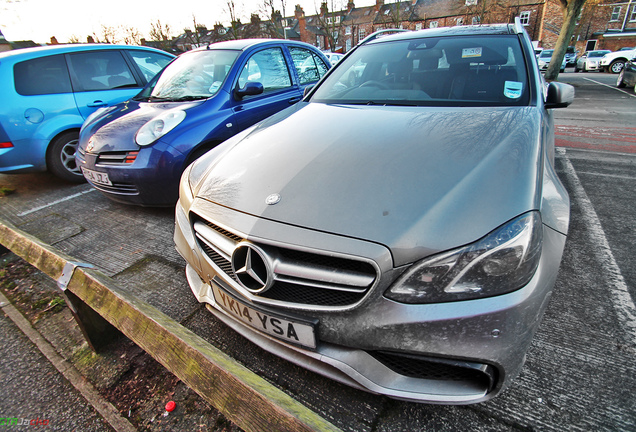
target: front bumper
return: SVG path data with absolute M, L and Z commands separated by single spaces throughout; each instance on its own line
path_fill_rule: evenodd
M 78 167 L 92 170 L 101 173 L 107 174 L 112 185 L 100 184 L 87 179 L 89 184 L 114 201 L 126 204 L 131 204 L 145 206 L 173 206 L 178 198 L 178 185 L 185 158 L 183 154 L 158 141 L 154 146 L 141 148 L 133 163 L 124 163 L 125 155 L 130 152 L 123 151 L 110 153 L 116 155 L 121 154 L 122 162 L 112 163 L 102 163 L 102 154 L 90 153 L 81 150 L 76 153 L 76 162 Z
M 187 262 L 186 274 L 191 288 L 198 301 L 208 304 L 213 313 L 236 331 L 268 351 L 311 370 L 354 387 L 395 398 L 427 403 L 466 404 L 488 400 L 505 388 L 520 371 L 533 335 L 537 328 L 554 284 L 566 236 L 545 227 L 542 258 L 536 273 L 528 285 L 514 292 L 495 297 L 467 301 L 420 305 L 407 305 L 388 300 L 382 294 L 405 269 L 393 269 L 390 250 L 376 244 L 289 226 L 237 213 L 202 200 L 194 200 L 191 210 L 199 215 L 214 219 L 214 223 L 235 234 L 250 233 L 246 237 L 249 242 L 280 246 L 327 255 L 339 254 L 373 260 L 378 270 L 378 278 L 363 300 L 349 307 L 339 308 L 312 307 L 270 303 L 265 304 L 253 296 L 244 295 L 239 285 L 204 252 L 193 230 L 189 212 L 178 202 L 176 210 L 175 241 L 177 249 Z M 211 291 L 214 283 L 251 307 L 265 307 L 281 315 L 296 316 L 318 320 L 316 349 L 311 349 L 291 344 L 249 327 L 229 315 L 216 303 Z M 403 367 L 406 358 L 416 370 L 437 365 L 444 373 L 430 375 L 412 372 Z

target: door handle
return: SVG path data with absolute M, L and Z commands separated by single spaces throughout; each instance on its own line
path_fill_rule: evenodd
M 289 99 L 289 103 L 292 104 L 294 104 L 298 102 L 303 98 L 300 97 L 296 97 Z
M 87 104 L 88 107 L 104 107 L 108 104 L 100 100 L 96 100 L 96 101 Z

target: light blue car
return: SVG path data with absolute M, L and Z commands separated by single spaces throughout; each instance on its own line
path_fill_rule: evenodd
M 86 119 L 97 109 L 124 101 L 134 96 L 175 56 L 163 51 L 147 47 L 94 44 L 77 44 L 21 49 L 0 54 L 0 92 L 2 99 L 0 106 L 0 173 L 22 173 L 48 170 L 59 177 L 71 181 L 85 181 L 76 165 L 74 156 L 80 128 Z

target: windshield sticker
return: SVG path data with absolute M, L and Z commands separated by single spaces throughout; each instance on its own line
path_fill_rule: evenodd
M 504 95 L 508 98 L 513 99 L 517 99 L 521 97 L 523 88 L 523 83 L 519 82 L 511 81 L 505 81 L 504 88 Z
M 211 86 L 209 89 L 209 91 L 211 94 L 215 94 L 219 89 L 221 86 L 222 82 L 220 81 L 215 81 Z
M 462 49 L 462 58 L 468 58 L 481 57 L 482 55 L 482 47 L 478 47 L 474 48 L 466 48 Z

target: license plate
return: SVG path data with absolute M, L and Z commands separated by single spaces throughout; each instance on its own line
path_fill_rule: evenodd
M 107 173 L 104 173 L 91 170 L 82 167 L 82 172 L 85 178 L 91 182 L 99 184 L 112 186 L 112 183 L 109 178 Z
M 213 293 L 216 303 L 220 307 L 230 315 L 244 323 L 260 331 L 287 342 L 300 345 L 311 348 L 316 348 L 314 325 L 303 323 L 276 315 L 257 310 L 238 301 L 212 283 Z

